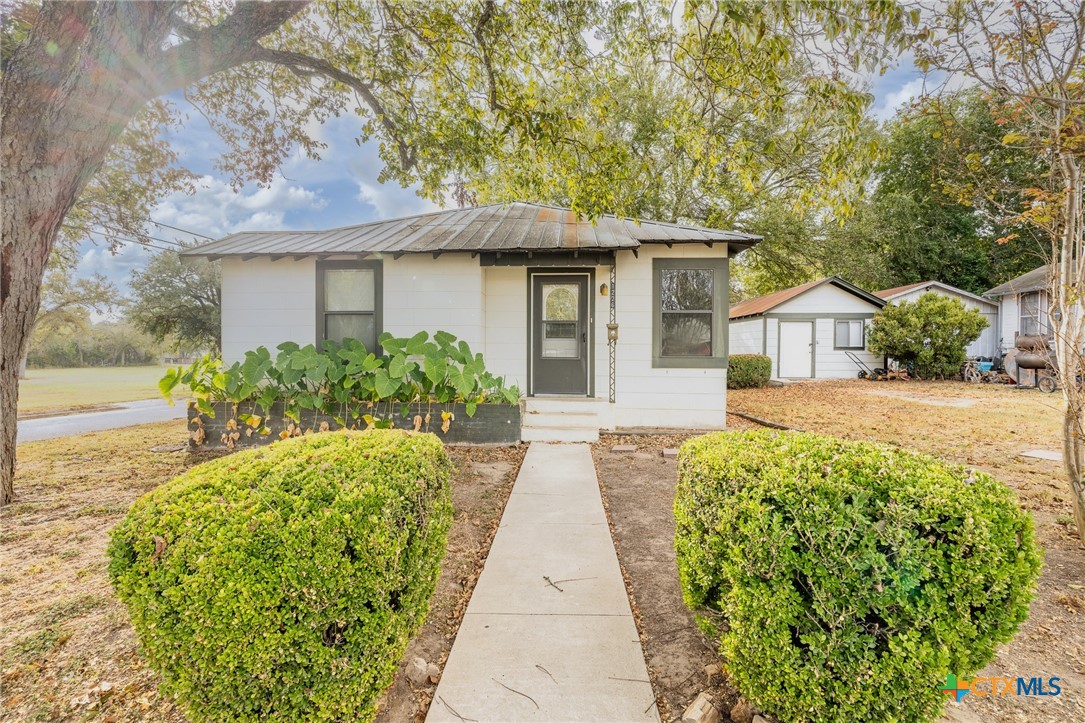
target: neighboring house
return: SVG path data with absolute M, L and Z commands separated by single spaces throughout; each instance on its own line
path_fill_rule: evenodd
M 966 354 L 970 357 L 980 357 L 993 358 L 999 356 L 998 303 L 944 283 L 936 281 L 927 281 L 875 292 L 875 295 L 890 303 L 898 303 L 904 301 L 914 302 L 928 292 L 959 300 L 966 308 L 978 310 L 988 322 L 988 326 L 977 340 L 967 347 Z
M 418 331 L 448 330 L 482 353 L 490 371 L 519 386 L 528 396 L 523 439 L 558 440 L 596 439 L 600 428 L 646 427 L 719 428 L 725 427 L 729 258 L 759 241 L 760 237 L 719 230 L 603 216 L 593 223 L 566 209 L 523 203 L 450 210 L 323 231 L 240 232 L 181 254 L 222 260 L 222 341 L 225 362 L 240 360 L 247 350 L 292 341 L 304 344 L 355 336 L 372 349 L 380 332 L 411 336 Z M 607 341 L 611 323 L 617 340 Z
M 772 376 L 778 378 L 848 378 L 857 376 L 861 368 L 848 354 L 853 354 L 870 367 L 881 367 L 884 359 L 866 350 L 867 323 L 887 302 L 837 277 L 830 277 L 745 301 L 730 307 L 730 353 L 766 354 L 772 361 Z
M 1014 348 L 1018 336 L 1050 336 L 1052 331 L 1048 324 L 1047 316 L 1050 304 L 1048 291 L 1051 271 L 1050 265 L 1044 265 L 989 290 L 984 295 L 996 301 L 999 305 L 999 330 L 1001 350 L 1004 352 Z

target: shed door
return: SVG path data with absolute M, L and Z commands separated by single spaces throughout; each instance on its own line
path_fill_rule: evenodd
M 784 378 L 810 378 L 813 374 L 813 322 L 780 322 L 780 335 L 778 375 Z
M 532 275 L 532 394 L 563 394 L 588 395 L 589 348 L 590 328 L 589 323 L 588 274 L 577 274 Z

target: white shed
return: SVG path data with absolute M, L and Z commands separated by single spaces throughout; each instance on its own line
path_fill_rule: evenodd
M 883 366 L 883 358 L 866 350 L 866 332 L 869 321 L 886 302 L 838 277 L 830 277 L 735 304 L 730 310 L 730 354 L 761 354 L 771 357 L 773 378 L 848 378 L 857 376 L 861 368 L 856 359 L 871 368 Z
M 875 292 L 875 295 L 890 303 L 898 303 L 904 301 L 914 302 L 926 293 L 934 293 L 939 295 L 957 299 L 967 308 L 978 310 L 988 322 L 988 326 L 977 340 L 967 347 L 966 354 L 970 357 L 996 358 L 999 353 L 999 323 L 998 304 L 982 297 L 938 281 L 926 281 Z

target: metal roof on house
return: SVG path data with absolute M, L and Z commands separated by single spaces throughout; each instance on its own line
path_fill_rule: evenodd
M 732 320 L 745 317 L 758 316 L 817 287 L 827 284 L 831 284 L 866 301 L 879 308 L 884 307 L 886 302 L 880 298 L 836 276 L 817 280 L 776 292 L 744 301 L 730 307 L 729 316 Z
M 607 215 L 591 220 L 579 217 L 569 209 L 520 202 L 441 211 L 326 230 L 300 231 L 239 232 L 182 252 L 183 256 L 206 257 L 212 259 L 228 256 L 326 256 L 342 254 L 401 254 L 468 252 L 547 252 L 635 250 L 645 243 L 681 244 L 727 243 L 732 254 L 756 244 L 762 237 L 736 232 L 644 220 L 636 220 Z
M 1028 272 L 985 292 L 984 296 L 999 297 L 1012 294 L 1024 293 L 1046 289 L 1050 281 L 1051 265 L 1047 264 Z
M 991 300 L 942 282 L 931 280 L 874 292 L 875 295 L 884 300 L 889 301 L 914 290 L 921 289 L 939 288 L 952 293 L 969 298 L 977 302 L 991 306 L 996 305 Z

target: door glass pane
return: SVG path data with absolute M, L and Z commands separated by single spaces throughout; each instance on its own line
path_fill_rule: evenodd
M 541 352 L 542 358 L 580 358 L 579 308 L 579 284 L 542 284 L 543 310 Z
M 578 307 L 579 284 L 543 284 L 542 291 L 544 302 L 544 313 L 543 320 L 548 321 L 577 321 Z
M 374 271 L 370 269 L 329 269 L 324 272 L 325 298 L 325 311 L 374 311 Z
M 713 271 L 709 269 L 665 269 L 661 271 L 660 288 L 662 308 L 668 311 L 711 311 L 713 307 Z
M 662 313 L 661 356 L 712 356 L 712 330 L 711 326 L 712 314 L 708 313 Z
M 372 313 L 349 314 L 345 313 L 326 314 L 325 338 L 341 343 L 343 339 L 351 338 L 360 340 L 369 350 L 376 350 L 375 318 Z

